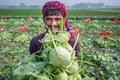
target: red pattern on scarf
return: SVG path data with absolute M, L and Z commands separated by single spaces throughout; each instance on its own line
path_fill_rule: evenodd
M 68 13 L 64 4 L 60 2 L 56 1 L 49 1 L 47 2 L 46 2 L 42 9 L 42 14 L 44 15 L 46 11 L 52 9 L 56 9 L 60 11 L 64 18 L 66 17 Z

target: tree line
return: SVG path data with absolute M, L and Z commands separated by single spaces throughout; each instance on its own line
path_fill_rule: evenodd
M 66 5 L 68 7 L 66 8 L 73 9 L 86 8 L 120 8 L 120 6 L 116 5 L 117 6 L 110 5 L 106 5 L 102 2 L 98 3 L 80 3 L 72 5 L 68 5 L 70 6 Z M 6 5 L 0 6 L 0 8 L 6 8 L 17 9 L 21 8 L 19 9 L 25 9 L 23 8 L 27 9 L 25 8 L 29 9 L 33 9 L 31 8 L 38 9 L 42 8 L 42 6 L 40 5 L 29 5 L 29 6 L 23 3 L 19 3 L 19 5 L 15 6 L 17 5 Z

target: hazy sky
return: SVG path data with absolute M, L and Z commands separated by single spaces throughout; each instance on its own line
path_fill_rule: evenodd
M 25 3 L 27 5 L 42 5 L 47 1 L 51 1 L 49 0 L 0 0 L 0 5 L 19 5 L 19 3 Z M 57 0 L 60 1 L 68 5 L 71 5 L 82 2 L 87 3 L 89 2 L 92 3 L 104 2 L 106 5 L 119 5 L 120 7 L 120 0 Z

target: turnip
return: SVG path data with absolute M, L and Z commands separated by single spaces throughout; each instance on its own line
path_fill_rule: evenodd
M 68 80 L 68 74 L 65 72 L 61 72 L 56 75 L 56 79 L 54 80 Z
M 71 45 L 68 43 L 65 44 L 61 46 L 65 47 L 64 48 L 68 50 L 71 54 L 71 55 L 75 52 Z
M 68 80 L 82 80 L 81 76 L 79 76 L 81 75 L 77 73 L 77 74 L 70 75 L 68 78 Z
M 73 62 L 73 64 L 69 67 L 67 72 L 71 74 L 74 74 L 75 73 L 79 70 L 79 66 L 77 62 Z
M 50 63 L 51 64 L 54 66 L 59 67 L 68 67 L 66 66 L 70 65 L 71 61 L 71 53 L 66 49 L 60 46 L 58 47 L 55 48 L 57 49 L 53 49 L 51 50 L 49 55 Z M 57 50 L 57 51 L 56 52 L 56 50 Z
M 55 35 L 57 36 L 54 38 L 57 38 L 61 40 L 62 42 L 66 41 L 67 43 L 68 39 L 69 41 L 70 35 L 68 32 L 62 31 L 64 32 L 61 32 Z

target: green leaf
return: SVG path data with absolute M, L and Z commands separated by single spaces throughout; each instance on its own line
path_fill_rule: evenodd
M 22 65 L 17 68 L 14 70 L 14 74 L 21 75 L 30 75 L 29 72 L 32 72 L 39 73 L 44 67 L 45 66 L 49 63 L 47 62 L 38 62 L 34 63 L 29 63 L 25 65 Z
M 36 59 L 35 55 L 30 55 L 32 54 L 28 55 L 21 61 L 24 63 L 35 62 L 36 60 Z

